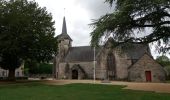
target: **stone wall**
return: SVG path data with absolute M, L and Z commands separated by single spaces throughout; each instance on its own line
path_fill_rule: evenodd
M 115 54 L 116 62 L 116 73 L 117 71 L 116 75 L 116 79 L 119 80 L 127 80 L 128 76 L 128 68 L 131 64 L 131 59 L 130 59 L 123 53 L 118 50 L 113 54 Z
M 129 81 L 145 82 L 146 82 L 146 77 L 145 73 L 146 71 L 150 71 L 151 73 L 151 82 L 158 82 L 165 81 L 165 71 L 161 65 L 157 63 L 154 59 L 147 54 L 145 54 L 142 58 L 141 56 L 141 60 L 140 58 L 130 69 L 129 67 Z
M 74 65 L 80 65 L 81 67 L 85 72 L 87 76 L 86 75 L 86 79 L 92 79 L 93 78 L 93 74 L 94 62 L 93 61 L 91 62 L 71 62 L 69 63 L 68 61 L 69 67 L 70 70 Z M 62 63 L 60 63 L 59 66 L 59 71 L 58 74 L 59 72 L 58 76 L 59 74 L 58 78 L 60 79 L 62 79 L 66 78 L 65 71 L 66 63 L 64 62 Z
M 107 79 L 106 70 L 107 70 L 106 67 L 106 63 L 107 65 L 106 60 L 106 56 L 107 58 L 105 50 L 103 48 L 102 50 L 98 56 L 96 57 L 97 63 L 96 67 L 97 65 L 96 70 L 96 78 L 99 79 Z
M 121 52 L 119 51 L 121 50 L 115 49 L 110 50 L 108 49 L 103 49 L 103 50 L 99 56 L 98 54 L 97 65 L 98 67 L 97 78 L 103 79 L 107 79 L 108 78 L 106 74 L 107 70 L 107 56 L 109 52 L 112 52 L 113 53 L 115 57 L 116 73 L 116 79 L 114 80 L 127 80 L 128 76 L 128 68 L 131 64 L 131 62 L 130 58 L 129 58 L 124 54 Z
M 71 48 L 71 41 L 68 39 L 62 39 L 64 40 L 60 40 L 58 44 L 58 49 L 60 56 L 65 56 L 67 53 L 69 49 L 70 46 Z

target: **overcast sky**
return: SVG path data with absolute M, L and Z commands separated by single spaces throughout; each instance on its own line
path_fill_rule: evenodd
M 92 19 L 96 19 L 105 14 L 112 11 L 113 9 L 113 8 L 111 9 L 109 5 L 106 3 L 103 2 L 106 0 L 34 0 L 42 7 L 46 7 L 48 11 L 52 13 L 53 17 L 54 22 L 55 20 L 56 36 L 60 34 L 61 34 L 63 17 L 64 15 L 66 18 L 67 29 L 68 33 L 73 40 L 73 46 L 79 46 L 90 45 L 90 33 L 92 30 L 92 28 L 90 28 L 89 24 L 92 23 Z M 154 49 L 155 48 L 151 48 L 152 53 L 155 58 L 158 54 Z M 64 10 L 65 7 L 65 12 Z
M 49 12 L 51 12 L 55 21 L 56 35 L 57 35 L 61 34 L 62 24 L 64 14 L 66 18 L 67 28 L 68 33 L 73 40 L 73 46 L 78 46 L 89 45 L 90 41 L 90 33 L 92 30 L 89 25 L 91 22 L 92 24 L 92 19 L 96 19 L 110 11 L 111 11 L 111 9 L 108 4 L 104 3 L 105 0 L 34 0 L 42 7 L 46 7 Z M 64 10 L 65 7 L 65 12 Z

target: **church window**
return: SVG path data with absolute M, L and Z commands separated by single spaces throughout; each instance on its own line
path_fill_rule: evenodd
M 114 79 L 116 74 L 116 69 L 115 58 L 113 54 L 111 53 L 109 53 L 107 57 L 107 71 L 109 79 Z

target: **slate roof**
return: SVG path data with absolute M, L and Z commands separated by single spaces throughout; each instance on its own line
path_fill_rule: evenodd
M 94 49 L 90 46 L 81 46 L 79 47 L 72 47 L 70 48 L 68 53 L 64 59 L 65 62 L 76 61 L 93 61 L 94 59 Z M 98 51 L 99 53 L 100 48 L 99 48 L 95 50 L 97 56 Z
M 70 39 L 68 40 L 72 41 L 71 37 L 67 34 L 61 34 L 57 36 L 58 40 L 66 39 Z
M 125 52 L 130 59 L 138 59 L 144 55 L 145 53 L 149 53 L 147 54 L 151 55 L 150 50 L 148 45 L 138 44 L 132 44 L 132 48 L 130 48 L 126 50 L 125 51 Z
M 63 34 L 67 34 L 67 29 L 65 17 L 64 16 L 63 20 L 62 33 Z
M 71 40 L 72 41 L 71 37 L 67 34 L 67 29 L 65 17 L 63 19 L 63 23 L 62 30 L 61 34 L 57 36 L 58 40 L 67 39 Z
M 71 47 L 70 46 L 69 51 L 65 57 L 64 56 L 63 62 L 71 62 L 78 61 L 82 62 L 89 61 L 93 61 L 94 59 L 94 49 L 90 46 L 80 46 L 78 47 Z M 131 48 L 127 50 L 124 51 L 124 53 L 126 53 L 129 59 L 134 59 L 138 60 L 140 57 L 144 55 L 144 53 L 149 52 L 147 53 L 151 55 L 147 45 L 137 44 L 133 44 L 133 48 Z M 101 47 L 95 50 L 96 55 L 96 57 L 98 53 L 101 53 L 99 52 L 101 49 Z
M 147 54 L 151 55 L 149 47 L 147 44 L 132 43 L 124 43 L 126 44 L 121 44 L 115 48 L 123 48 L 123 51 L 126 55 L 127 53 L 128 59 L 134 59 L 138 60 L 140 57 L 144 55 L 144 53 L 149 53 Z M 109 44 L 110 41 L 112 43 L 113 42 L 117 43 L 112 39 L 114 38 L 109 38 L 107 42 L 105 43 L 104 47 L 106 47 L 106 49 Z

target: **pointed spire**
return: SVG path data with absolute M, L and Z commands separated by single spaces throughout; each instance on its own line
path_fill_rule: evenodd
M 63 21 L 62 32 L 62 34 L 67 34 L 67 30 L 65 17 L 64 15 Z
M 68 34 L 67 35 L 67 30 L 65 17 L 64 15 L 63 22 L 62 31 L 60 35 L 57 36 L 59 40 L 60 39 L 69 39 L 71 42 L 72 40 Z

